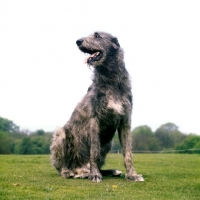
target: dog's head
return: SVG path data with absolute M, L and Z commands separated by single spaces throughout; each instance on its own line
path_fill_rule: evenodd
M 84 37 L 77 40 L 76 43 L 80 50 L 84 53 L 90 54 L 89 55 L 86 59 L 85 57 L 84 63 L 86 63 L 95 67 L 95 66 L 102 65 L 105 60 L 110 56 L 114 56 L 120 48 L 120 45 L 116 37 L 113 37 L 111 34 L 103 32 L 94 32 L 94 33 L 88 36 L 89 37 Z

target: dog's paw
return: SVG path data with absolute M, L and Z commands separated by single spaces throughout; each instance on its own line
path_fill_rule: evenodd
M 87 178 L 89 177 L 89 173 L 82 173 L 80 174 L 75 174 L 74 178 L 82 179 Z
M 145 179 L 141 176 L 143 175 L 137 174 L 133 175 L 129 176 L 131 175 L 126 175 L 126 179 L 131 181 L 138 182 L 143 182 L 144 180 Z
M 122 172 L 118 170 L 113 170 L 113 175 L 114 177 L 118 177 L 122 175 Z
M 70 170 L 65 168 L 62 168 L 61 175 L 62 177 L 67 178 L 74 177 L 74 173 Z
M 78 174 L 73 177 L 76 179 L 81 179 L 88 178 L 88 175 L 82 174 Z
M 90 174 L 88 178 L 90 180 L 93 182 L 99 183 L 102 182 L 102 176 L 99 172 L 99 174 Z
M 87 178 L 88 178 L 88 177 L 90 173 L 89 167 L 85 166 L 81 167 L 83 168 L 78 168 L 74 170 L 73 169 L 74 174 L 74 178 L 81 178 L 79 179 L 83 178 L 81 179 Z

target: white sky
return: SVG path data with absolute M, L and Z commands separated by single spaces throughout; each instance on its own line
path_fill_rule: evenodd
M 28 129 L 32 131 L 40 128 L 50 132 L 58 126 L 62 126 L 69 118 L 75 106 L 86 92 L 91 82 L 91 72 L 83 62 L 85 55 L 80 52 L 76 46 L 75 41 L 81 37 L 86 36 L 98 30 L 108 32 L 118 37 L 119 42 L 125 53 L 126 66 L 132 78 L 134 101 L 132 121 L 132 128 L 142 125 L 148 125 L 154 130 L 164 123 L 171 122 L 175 123 L 183 133 L 200 133 L 200 32 L 200 0 L 139 0 L 135 1 L 105 0 L 98 1 L 88 0 L 54 1 L 48 0 L 9 0 L 0 2 L 0 116 L 10 119 L 22 129 Z

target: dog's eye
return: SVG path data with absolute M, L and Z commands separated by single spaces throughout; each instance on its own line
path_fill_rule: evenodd
M 96 31 L 94 34 L 95 39 L 96 38 L 100 38 L 100 36 Z

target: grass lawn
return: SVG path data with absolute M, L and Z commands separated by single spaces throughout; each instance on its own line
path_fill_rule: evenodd
M 30 155 L 26 156 L 22 155 L 0 155 L 0 200 L 29 199 L 68 199 L 99 199 L 103 200 L 107 199 L 126 200 L 135 200 L 139 199 L 143 200 L 147 199 L 152 200 L 162 199 L 171 200 L 175 199 L 182 200 L 186 199 L 191 200 L 200 200 L 200 155 L 176 154 L 134 154 L 134 159 L 135 167 L 138 173 L 143 175 L 145 182 L 137 183 L 125 180 L 124 176 L 116 178 L 108 177 L 104 177 L 102 182 L 97 184 L 92 182 L 87 179 L 65 179 L 58 175 L 54 169 L 50 164 L 49 155 Z M 122 156 L 121 154 L 108 154 L 104 168 L 117 168 L 125 173 Z

